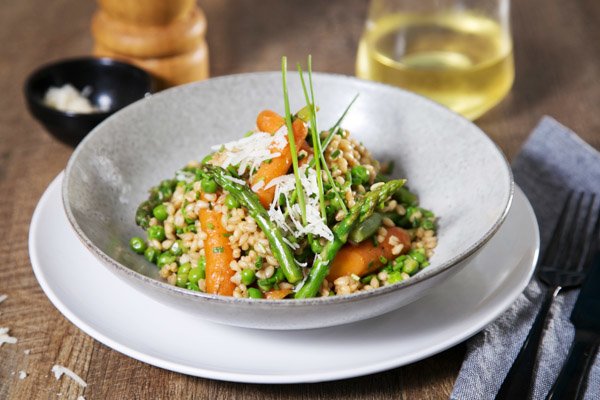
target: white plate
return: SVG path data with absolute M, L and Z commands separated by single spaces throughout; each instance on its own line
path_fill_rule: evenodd
M 230 381 L 260 383 L 290 383 L 323 381 L 347 378 L 378 372 L 417 361 L 442 351 L 464 340 L 479 331 L 508 307 L 524 289 L 533 272 L 539 249 L 538 226 L 532 209 L 522 192 L 517 189 L 513 205 L 506 222 L 475 259 L 460 272 L 421 300 L 380 317 L 348 325 L 304 331 L 266 331 L 231 327 L 207 322 L 161 304 L 133 289 L 107 270 L 79 241 L 67 222 L 60 196 L 61 174 L 50 185 L 40 200 L 32 219 L 29 238 L 29 251 L 34 272 L 44 292 L 63 315 L 85 332 L 106 345 L 135 359 L 170 370 L 202 377 Z M 272 363 L 273 356 L 283 358 L 286 362 Z

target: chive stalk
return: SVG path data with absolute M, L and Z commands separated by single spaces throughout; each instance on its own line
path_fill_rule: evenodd
M 351 107 L 358 97 L 360 95 L 357 93 L 348 105 L 340 117 L 329 131 L 329 133 L 325 140 L 322 144 L 322 150 L 325 151 L 329 145 L 333 138 L 333 137 L 338 129 L 339 129 L 342 122 Z
M 320 145 L 320 140 L 317 129 L 316 113 L 316 109 L 314 101 L 314 92 L 312 84 L 311 69 L 310 70 L 311 60 L 311 56 L 309 54 L 309 72 L 310 98 L 305 82 L 302 68 L 298 62 L 297 66 L 307 106 L 310 108 L 310 130 L 315 154 L 321 154 Z M 325 205 L 324 193 L 320 157 L 313 157 L 315 160 L 315 168 L 317 179 L 318 192 L 321 216 L 325 222 L 327 219 Z
M 285 113 L 285 120 L 288 133 L 288 138 L 292 160 L 294 174 L 295 178 L 297 198 L 301 211 L 303 225 L 307 225 L 305 198 L 300 179 L 297 155 L 297 151 L 293 131 L 287 84 L 287 57 L 283 56 L 281 64 L 282 72 L 283 93 Z

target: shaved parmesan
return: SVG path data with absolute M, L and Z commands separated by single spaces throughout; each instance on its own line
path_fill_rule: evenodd
M 51 370 L 54 373 L 56 380 L 59 380 L 63 374 L 64 374 L 71 378 L 72 379 L 81 386 L 85 388 L 86 386 L 87 388 L 87 383 L 80 377 L 71 370 L 63 366 L 59 365 L 54 365 Z
M 255 192 L 257 192 L 262 188 L 266 185 L 265 184 L 264 180 L 261 180 L 252 186 L 252 190 Z
M 283 241 L 294 250 L 298 249 L 299 247 L 299 245 L 295 243 L 290 242 L 289 240 L 284 237 L 283 236 Z
M 9 334 L 9 328 L 5 327 L 0 327 L 0 348 L 4 343 L 13 344 L 17 343 L 17 339 L 15 337 L 11 337 Z
M 233 177 L 229 175 L 224 175 L 224 178 L 236 183 L 246 186 L 246 182 L 244 180 Z
M 302 222 L 302 213 L 299 205 L 295 204 L 287 210 L 288 217 L 285 216 L 278 200 L 282 194 L 285 198 L 287 204 L 290 204 L 290 195 L 296 190 L 295 181 L 295 176 L 291 174 L 276 178 L 270 181 L 266 188 L 276 187 L 274 199 L 268 211 L 270 219 L 284 231 L 291 233 L 297 238 L 311 234 L 322 237 L 330 241 L 334 239 L 332 231 L 326 224 L 321 217 L 319 209 L 318 188 L 315 170 L 304 164 L 299 170 L 300 179 L 302 188 L 305 194 L 306 204 L 306 226 Z
M 287 137 L 287 130 L 284 126 L 273 135 L 265 132 L 257 132 L 248 137 L 243 138 L 239 140 L 212 147 L 213 151 L 221 151 L 223 155 L 222 161 L 220 166 L 225 168 L 231 165 L 239 165 L 238 171 L 238 175 L 243 175 L 248 170 L 253 171 L 257 169 L 262 162 L 278 157 L 282 154 L 276 150 L 282 150 L 288 144 Z

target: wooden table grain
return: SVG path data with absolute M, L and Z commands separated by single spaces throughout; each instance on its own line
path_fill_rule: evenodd
M 22 85 L 27 74 L 42 63 L 66 57 L 88 54 L 93 46 L 88 27 L 95 4 L 92 0 L 19 0 L 0 4 L 0 136 L 0 219 L 3 223 L 3 238 L 0 242 L 0 293 L 10 296 L 0 306 L 0 326 L 8 326 L 19 343 L 0 346 L 0 399 L 76 399 L 80 394 L 89 399 L 436 399 L 448 398 L 465 352 L 464 344 L 414 364 L 365 377 L 326 383 L 290 385 L 254 385 L 223 382 L 186 376 L 150 366 L 127 357 L 97 342 L 66 320 L 51 304 L 39 287 L 32 272 L 27 249 L 28 228 L 35 205 L 48 184 L 65 166 L 73 149 L 50 137 L 28 114 L 22 94 Z M 503 102 L 477 122 L 511 159 L 541 116 L 547 113 L 570 127 L 596 148 L 600 147 L 600 2 L 596 0 L 529 0 L 513 2 L 512 21 L 515 45 L 516 81 L 510 94 Z M 353 75 L 355 50 L 367 9 L 366 0 L 202 0 L 200 4 L 207 14 L 212 76 L 278 68 L 279 56 L 285 54 L 292 60 L 302 60 L 309 53 L 313 54 L 317 70 Z M 69 379 L 55 380 L 49 369 L 56 363 L 67 366 L 82 376 L 89 383 L 85 391 Z M 23 381 L 17 376 L 22 369 L 29 375 Z

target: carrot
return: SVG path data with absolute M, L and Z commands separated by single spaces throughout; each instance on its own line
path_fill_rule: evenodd
M 266 299 L 277 299 L 275 300 L 283 299 L 291 293 L 292 293 L 292 289 L 281 289 L 277 290 L 273 290 L 266 292 L 265 291 L 265 295 Z
M 397 256 L 392 254 L 393 246 L 389 244 L 389 238 L 394 235 L 403 246 L 401 254 L 409 251 L 411 239 L 407 231 L 401 228 L 395 227 L 386 228 L 388 232 L 384 241 L 375 247 L 370 240 L 366 240 L 357 245 L 347 243 L 338 253 L 334 259 L 327 280 L 332 281 L 340 277 L 355 274 L 361 277 L 374 272 L 381 268 L 383 264 L 379 258 L 384 257 L 389 260 Z
M 204 242 L 206 265 L 206 290 L 208 293 L 232 296 L 236 285 L 230 280 L 234 273 L 229 264 L 234 260 L 233 253 L 228 237 L 227 232 L 221 222 L 222 214 L 214 209 L 205 208 L 200 210 L 199 217 L 203 231 L 207 234 L 207 238 Z
M 252 186 L 261 181 L 264 181 L 264 187 L 273 179 L 286 174 L 292 164 L 292 157 L 289 144 L 282 149 L 273 151 L 281 152 L 281 156 L 271 159 L 270 163 L 264 162 L 252 177 Z M 269 110 L 260 112 L 257 118 L 257 128 L 261 131 L 273 134 L 283 126 L 285 122 L 284 118 L 274 112 Z M 308 131 L 305 123 L 300 119 L 296 119 L 293 123 L 293 131 L 296 145 L 296 149 L 299 149 L 305 141 Z M 260 189 L 256 192 L 263 206 L 268 207 L 272 202 L 275 192 L 275 186 L 268 189 Z
M 270 110 L 263 110 L 258 114 L 256 123 L 259 130 L 260 131 L 272 134 L 276 133 L 285 123 L 285 119 L 281 116 L 275 112 Z

